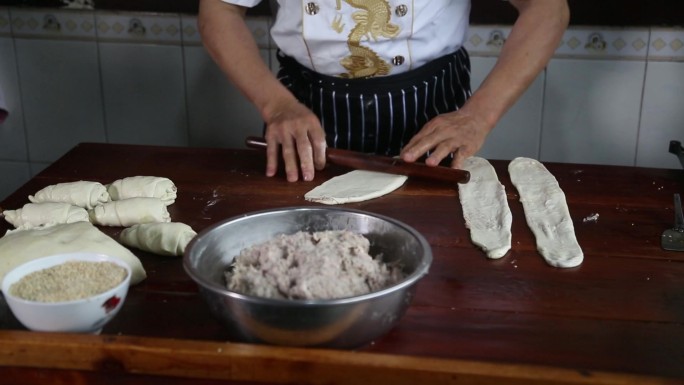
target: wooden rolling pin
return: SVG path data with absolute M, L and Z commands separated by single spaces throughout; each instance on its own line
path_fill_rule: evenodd
M 398 158 L 367 154 L 348 150 L 327 147 L 326 152 L 326 159 L 329 163 L 352 168 L 357 169 L 382 172 L 394 174 L 405 175 L 409 177 L 456 183 L 467 183 L 471 177 L 468 171 L 441 166 L 429 166 L 422 163 L 408 163 Z M 265 150 L 267 145 L 263 138 L 255 137 L 248 137 L 245 142 L 248 147 Z

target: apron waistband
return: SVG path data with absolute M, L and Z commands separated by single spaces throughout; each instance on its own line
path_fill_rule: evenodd
M 321 74 L 311 70 L 301 64 L 291 57 L 283 55 L 279 50 L 277 55 L 281 68 L 290 76 L 309 83 L 313 83 L 325 88 L 357 92 L 372 92 L 375 88 L 384 90 L 391 89 L 400 89 L 419 84 L 444 70 L 448 70 L 451 63 L 465 63 L 469 63 L 467 51 L 463 47 L 453 53 L 445 55 L 418 68 L 399 74 L 374 77 L 349 79 Z

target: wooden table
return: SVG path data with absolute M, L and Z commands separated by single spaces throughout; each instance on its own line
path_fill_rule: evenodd
M 199 297 L 194 283 L 183 272 L 181 260 L 137 252 L 150 276 L 132 289 L 122 310 L 99 336 L 27 332 L 11 314 L 4 301 L 0 303 L 0 382 L 26 383 L 168 383 L 217 383 L 228 379 L 231 383 L 402 384 L 526 384 L 545 383 L 568 384 L 684 384 L 684 252 L 670 252 L 660 249 L 661 232 L 673 224 L 672 193 L 684 193 L 684 170 L 673 170 L 569 164 L 546 164 L 565 192 L 585 261 L 579 268 L 557 269 L 546 264 L 536 250 L 534 237 L 525 222 L 523 210 L 506 170 L 508 161 L 492 161 L 506 190 L 513 217 L 513 243 L 511 253 L 499 260 L 489 260 L 469 240 L 455 186 L 410 179 L 402 188 L 382 198 L 346 206 L 390 216 L 413 226 L 429 240 L 435 258 L 430 272 L 420 283 L 413 304 L 395 330 L 365 347 L 352 351 L 277 347 L 227 342 L 226 333 Z M 286 183 L 282 175 L 266 179 L 264 153 L 250 150 L 179 148 L 81 143 L 1 203 L 4 209 L 18 208 L 28 202 L 27 196 L 50 184 L 87 179 L 107 183 L 129 175 L 169 176 L 179 188 L 178 201 L 169 208 L 173 220 L 187 223 L 198 231 L 220 220 L 251 211 L 288 206 L 311 205 L 302 196 L 316 185 L 347 170 L 330 166 L 312 182 Z M 582 220 L 592 214 L 599 214 L 598 222 Z M 102 228 L 113 236 L 121 229 Z M 0 235 L 9 227 L 1 222 Z

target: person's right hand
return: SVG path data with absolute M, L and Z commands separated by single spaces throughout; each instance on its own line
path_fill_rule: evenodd
M 267 156 L 266 175 L 272 177 L 277 173 L 279 153 L 282 153 L 287 180 L 291 182 L 298 181 L 300 170 L 304 181 L 312 181 L 316 170 L 322 170 L 325 166 L 325 154 L 326 148 L 325 133 L 317 116 L 305 106 L 296 100 L 292 100 L 278 106 L 270 115 L 266 123 L 265 139 L 267 144 Z

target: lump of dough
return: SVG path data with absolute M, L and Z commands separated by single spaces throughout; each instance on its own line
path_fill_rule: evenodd
M 69 203 L 89 210 L 98 205 L 110 201 L 110 197 L 105 186 L 98 182 L 83 181 L 60 183 L 48 186 L 29 196 L 29 200 L 34 203 L 47 202 L 58 202 Z
M 550 266 L 566 268 L 576 267 L 583 262 L 583 252 L 576 238 L 572 221 L 564 194 L 555 177 L 538 160 L 520 157 L 510 161 L 508 169 L 512 182 L 518 191 L 523 207 L 528 226 L 535 236 L 538 251 Z
M 511 229 L 512 223 L 512 215 L 508 204 L 504 186 L 500 183 L 493 167 L 486 159 L 479 157 L 470 157 L 463 162 L 463 169 L 472 173 L 469 183 L 458 185 L 460 201 L 466 225 L 469 229 L 472 242 L 483 250 L 489 259 L 497 259 L 502 257 L 510 250 L 512 237 Z
M 304 198 L 308 201 L 316 202 L 331 205 L 363 201 L 373 199 L 390 193 L 403 185 L 407 178 L 406 176 L 379 172 L 360 170 L 355 170 L 343 175 L 337 176 L 332 178 L 305 194 Z
M 139 224 L 123 230 L 120 235 L 119 239 L 124 245 L 160 255 L 175 256 L 182 256 L 187 245 L 197 234 L 189 225 L 178 222 L 170 222 L 166 223 L 153 223 Z
M 31 229 L 9 233 L 0 239 L 0 282 L 9 271 L 23 263 L 42 257 L 56 254 L 78 252 L 92 252 L 105 254 L 119 258 L 129 265 L 132 271 L 131 284 L 139 283 L 146 277 L 146 273 L 139 259 L 129 250 L 98 229 L 89 222 L 76 222 L 68 224 L 59 224 L 44 228 Z
M 30 229 L 36 227 L 44 227 L 64 223 L 72 223 L 82 221 L 89 222 L 89 216 L 87 211 L 83 208 L 68 203 L 54 202 L 43 202 L 39 203 L 31 203 L 25 204 L 22 208 L 15 210 L 5 210 L 3 213 L 6 221 L 13 225 L 16 229 Z
M 89 211 L 90 220 L 95 224 L 105 226 L 119 226 L 126 227 L 142 223 L 165 222 L 170 222 L 170 215 L 165 204 L 159 198 L 143 197 L 139 197 L 109 202 L 96 207 Z
M 177 195 L 177 188 L 173 182 L 169 179 L 164 177 L 146 176 L 134 176 L 116 180 L 106 187 L 112 200 L 119 200 L 136 197 L 153 197 L 161 199 L 167 206 L 175 202 Z

